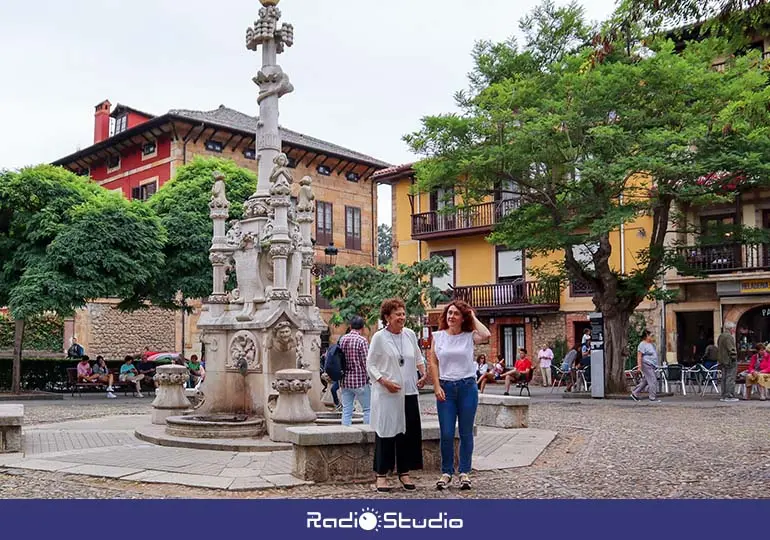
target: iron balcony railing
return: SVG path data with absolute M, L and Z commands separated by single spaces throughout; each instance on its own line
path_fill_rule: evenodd
M 486 285 L 462 286 L 454 288 L 453 295 L 455 299 L 466 301 L 475 308 L 497 308 L 529 306 L 550 306 L 558 308 L 560 300 L 560 288 L 558 284 L 545 284 L 541 282 L 521 280 L 509 283 L 501 283 Z
M 489 230 L 511 211 L 519 207 L 519 198 L 477 204 L 456 208 L 453 212 L 437 211 L 425 212 L 412 215 L 412 237 L 416 239 L 424 237 L 434 237 L 458 234 L 472 234 Z
M 727 273 L 737 271 L 762 271 L 770 269 L 770 244 L 748 244 L 726 243 L 717 245 L 685 246 L 676 248 L 677 256 L 684 265 L 684 269 L 705 273 Z

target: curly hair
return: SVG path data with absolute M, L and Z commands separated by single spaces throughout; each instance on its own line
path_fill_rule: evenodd
M 390 298 L 383 301 L 381 305 L 380 312 L 380 317 L 384 325 L 388 324 L 386 317 L 390 315 L 394 311 L 400 308 L 406 309 L 405 302 L 400 298 Z
M 461 300 L 454 300 L 445 307 L 440 317 L 439 324 L 439 330 L 444 330 L 448 329 L 447 315 L 450 308 L 453 306 L 461 312 L 463 319 L 461 327 L 461 332 L 472 332 L 474 329 L 472 315 L 472 309 L 469 304 Z

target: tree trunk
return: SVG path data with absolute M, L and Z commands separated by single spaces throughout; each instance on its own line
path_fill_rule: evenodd
M 619 311 L 604 314 L 604 344 L 605 366 L 605 393 L 610 394 L 627 393 L 625 377 L 625 362 L 631 313 Z
M 15 319 L 14 348 L 12 366 L 12 383 L 11 390 L 13 394 L 21 394 L 21 368 L 22 348 L 25 325 L 25 319 Z

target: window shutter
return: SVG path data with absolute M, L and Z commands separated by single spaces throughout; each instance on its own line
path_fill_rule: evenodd
M 141 200 L 142 198 L 142 192 L 141 187 L 136 187 L 131 189 L 131 199 L 134 200 Z

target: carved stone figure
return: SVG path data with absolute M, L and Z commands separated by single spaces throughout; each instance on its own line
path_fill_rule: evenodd
M 280 352 L 287 352 L 296 346 L 295 339 L 292 333 L 292 325 L 287 321 L 281 321 L 275 325 L 272 331 L 272 336 L 268 337 L 267 347 L 268 349 Z
M 260 88 L 260 92 L 257 99 L 258 103 L 273 95 L 277 95 L 279 98 L 288 93 L 293 92 L 294 88 L 289 79 L 288 75 L 282 70 L 280 66 L 274 65 L 272 66 L 266 66 L 252 79 Z
M 272 170 L 269 181 L 272 185 L 270 189 L 270 195 L 282 195 L 287 197 L 291 195 L 291 188 L 290 186 L 293 182 L 293 178 L 290 170 L 288 167 L 288 157 L 283 153 L 279 153 L 274 159 L 273 161 L 275 165 Z
M 224 174 L 216 170 L 213 174 L 214 182 L 211 192 L 211 197 L 209 205 L 211 209 L 218 208 L 229 208 L 230 204 L 226 197 L 226 193 L 225 178 Z
M 247 371 L 261 371 L 262 367 L 258 354 L 256 343 L 252 334 L 246 331 L 240 331 L 233 338 L 229 350 L 229 356 L 225 367 L 230 370 L 238 370 L 245 364 Z
M 231 227 L 228 231 L 225 238 L 226 245 L 233 247 L 239 247 L 243 238 L 243 233 L 241 229 L 240 222 L 234 219 L 231 223 Z
M 307 369 L 310 365 L 305 363 L 304 358 L 304 336 L 303 332 L 298 330 L 294 335 L 297 367 L 299 369 Z
M 310 176 L 304 176 L 300 181 L 300 187 L 298 197 L 297 211 L 302 212 L 312 212 L 314 209 L 314 203 L 315 197 L 311 186 L 312 180 Z

